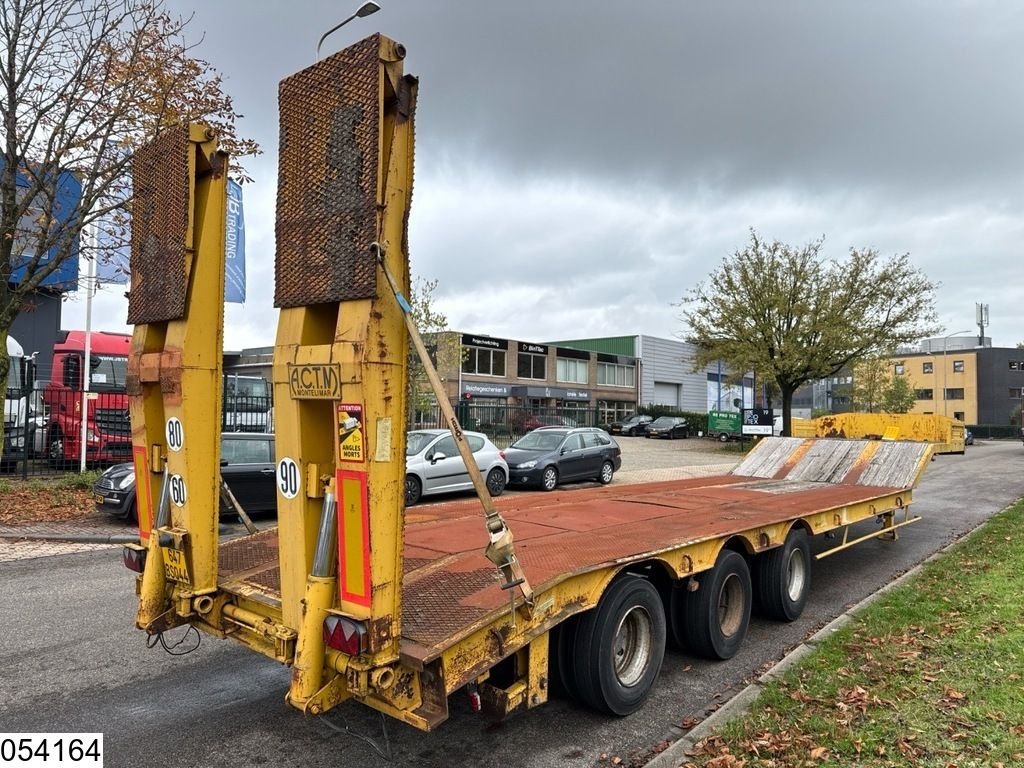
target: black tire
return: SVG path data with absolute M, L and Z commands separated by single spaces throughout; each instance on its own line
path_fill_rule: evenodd
M 648 696 L 660 671 L 664 655 L 666 635 L 666 623 L 663 604 L 656 588 L 646 579 L 627 575 L 612 582 L 594 609 L 580 616 L 574 646 L 574 663 L 575 681 L 581 702 L 596 710 L 620 716 L 631 714 L 640 708 Z
M 792 622 L 801 615 L 808 597 L 811 581 L 811 557 L 810 544 L 805 531 L 795 527 L 789 533 L 783 545 L 760 555 L 755 562 L 757 596 L 759 612 L 769 618 L 780 621 Z
M 493 497 L 500 496 L 503 492 L 507 483 L 507 479 L 504 472 L 498 468 L 494 468 L 488 474 L 486 478 L 486 484 L 489 494 Z
M 743 555 L 731 550 L 722 550 L 713 569 L 697 576 L 699 587 L 694 592 L 685 587 L 678 591 L 681 598 L 673 607 L 672 620 L 675 634 L 690 653 L 709 659 L 729 659 L 737 653 L 746 635 L 751 611 L 752 591 L 749 569 Z
M 602 465 L 600 473 L 597 479 L 603 485 L 611 484 L 614 474 L 614 464 L 610 461 L 605 461 Z
M 578 620 L 578 616 L 572 616 L 553 629 L 550 634 L 549 657 L 553 672 L 550 676 L 555 692 L 563 695 L 573 701 L 579 701 L 579 693 L 575 678 L 574 659 L 574 649 Z
M 729 439 L 729 435 L 726 433 L 721 433 L 718 438 L 720 442 L 725 443 L 727 443 Z
M 61 469 L 65 467 L 66 463 L 64 456 L 64 438 L 60 428 L 56 426 L 51 429 L 47 439 L 47 456 L 49 467 L 56 469 Z
M 420 500 L 422 492 L 422 485 L 418 478 L 413 475 L 407 475 L 405 479 L 404 499 L 406 507 L 413 506 Z
M 559 478 L 557 469 L 553 466 L 548 466 L 543 471 L 541 479 L 541 488 L 545 491 L 552 491 L 557 487 Z

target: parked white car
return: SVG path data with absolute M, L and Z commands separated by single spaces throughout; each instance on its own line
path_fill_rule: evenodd
M 454 440 L 449 431 L 440 429 L 426 429 L 407 432 L 406 452 L 405 506 L 411 506 L 417 503 L 422 496 L 455 491 L 473 490 L 473 485 Z M 464 433 L 491 496 L 498 496 L 503 492 L 508 482 L 509 468 L 501 452 L 484 434 L 468 431 Z

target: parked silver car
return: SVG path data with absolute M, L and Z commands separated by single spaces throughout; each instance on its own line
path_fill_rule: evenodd
M 425 495 L 473 489 L 473 485 L 453 438 L 447 430 L 437 429 L 413 430 L 407 434 L 406 453 L 405 506 L 413 506 Z M 466 431 L 464 435 L 473 453 L 491 496 L 501 495 L 508 481 L 509 468 L 500 450 L 482 433 Z

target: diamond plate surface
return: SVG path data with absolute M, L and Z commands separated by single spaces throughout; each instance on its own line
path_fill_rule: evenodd
M 278 555 L 278 538 L 276 528 L 223 543 L 218 550 L 218 571 L 221 578 L 229 579 L 243 573 L 271 564 L 276 566 Z
M 460 634 L 488 613 L 487 609 L 469 604 L 467 599 L 486 589 L 499 589 L 496 570 L 492 567 L 467 571 L 437 570 L 431 577 L 404 584 L 402 598 L 402 614 L 403 636 L 414 638 L 417 643 L 427 647 L 441 645 L 447 639 Z
M 374 35 L 280 82 L 279 90 L 280 118 L 279 164 L 276 233 L 276 274 L 275 307 L 291 307 L 376 296 L 376 262 L 369 246 L 376 240 L 376 209 L 381 90 L 380 35 Z
M 137 151 L 134 161 L 133 185 L 134 191 L 131 244 L 131 285 L 127 319 L 130 324 L 154 323 L 178 319 L 184 316 L 187 290 L 185 254 L 188 225 L 189 181 L 189 130 L 187 125 L 170 129 L 161 136 Z

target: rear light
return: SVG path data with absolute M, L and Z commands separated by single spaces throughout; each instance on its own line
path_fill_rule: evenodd
M 135 544 L 128 544 L 124 546 L 122 555 L 124 564 L 128 569 L 138 573 L 143 573 L 145 566 L 147 550 L 139 545 Z
M 499 450 L 499 455 L 504 461 L 506 458 L 505 453 L 503 450 Z
M 368 637 L 365 623 L 343 616 L 335 615 L 329 615 L 324 619 L 323 630 L 323 637 L 325 644 L 333 649 L 351 656 L 355 656 L 367 650 Z

